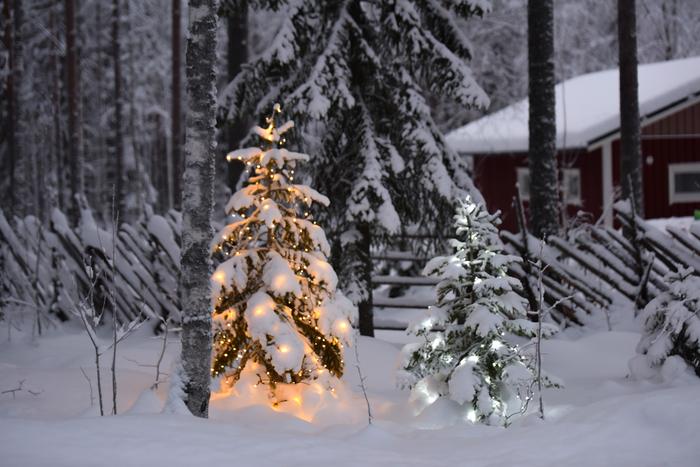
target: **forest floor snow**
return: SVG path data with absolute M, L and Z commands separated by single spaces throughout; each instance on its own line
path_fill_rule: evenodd
M 360 338 L 358 350 L 374 419 L 369 427 L 353 351 L 348 352 L 345 380 L 332 397 L 322 392 L 297 404 L 289 402 L 275 410 L 255 395 L 250 383 L 242 380 L 238 397 L 215 390 L 208 421 L 163 410 L 167 393 L 167 382 L 151 392 L 161 341 L 143 329 L 120 344 L 117 358 L 119 415 L 100 418 L 96 403 L 91 407 L 89 386 L 80 369 L 86 371 L 96 392 L 92 348 L 83 332 L 66 330 L 36 339 L 15 333 L 9 343 L 6 336 L 0 341 L 0 392 L 15 388 L 23 380 L 22 391 L 0 394 L 0 466 L 197 466 L 201 465 L 290 466 L 552 466 L 676 467 L 700 465 L 700 446 L 697 441 L 700 417 L 700 379 L 684 373 L 667 382 L 636 381 L 628 377 L 628 365 L 640 335 L 634 332 L 598 332 L 575 336 L 563 335 L 544 343 L 544 368 L 564 381 L 566 388 L 545 390 L 546 421 L 531 413 L 508 428 L 470 425 L 448 402 L 441 399 L 417 416 L 408 392 L 395 388 L 394 380 L 399 348 L 408 339 L 400 333 L 380 332 L 377 339 Z M 110 356 L 104 355 L 102 380 L 107 414 L 111 409 Z M 176 337 L 171 336 L 162 368 L 168 373 L 180 349 Z

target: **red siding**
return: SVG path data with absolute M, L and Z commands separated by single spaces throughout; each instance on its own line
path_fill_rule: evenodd
M 685 108 L 651 124 L 644 126 L 642 133 L 644 135 L 668 135 L 697 134 L 700 130 L 700 102 Z
M 700 162 L 700 102 L 643 127 L 642 133 L 642 155 L 644 186 L 645 216 L 649 218 L 692 215 L 695 209 L 700 209 L 700 203 L 680 203 L 669 205 L 668 165 L 673 163 Z M 528 166 L 525 153 L 478 155 L 474 158 L 475 183 L 484 196 L 491 211 L 502 210 L 503 229 L 516 230 L 517 224 L 511 202 L 515 196 L 516 168 Z M 590 219 L 595 222 L 602 213 L 602 149 L 597 149 L 588 153 L 573 154 L 569 151 L 558 155 L 563 166 L 579 168 L 581 172 L 582 206 L 568 208 L 568 216 L 574 216 L 578 210 L 591 213 Z M 614 192 L 616 196 L 620 193 L 619 138 L 612 142 Z
M 487 155 L 474 157 L 474 173 L 475 183 L 483 195 L 488 207 L 491 212 L 501 210 L 502 227 L 511 231 L 517 231 L 517 222 L 512 205 L 512 200 L 516 193 L 515 188 L 517 180 L 516 167 L 528 165 L 526 155 L 518 154 L 502 155 Z
M 644 187 L 645 217 L 650 218 L 693 215 L 695 209 L 700 209 L 700 203 L 679 203 L 669 204 L 669 185 L 668 166 L 673 163 L 692 162 L 700 162 L 700 137 L 690 139 L 644 139 L 642 143 L 642 150 L 644 163 L 643 176 Z M 654 159 L 650 165 L 648 158 Z
M 476 156 L 474 162 L 474 169 L 475 183 L 483 195 L 490 211 L 501 210 L 502 228 L 513 231 L 517 229 L 517 220 L 512 205 L 516 193 L 515 188 L 518 167 L 527 167 L 527 156 L 521 152 L 516 154 L 484 155 Z M 559 161 L 565 161 L 564 166 L 581 169 L 581 206 L 567 206 L 567 216 L 571 218 L 581 211 L 592 214 L 592 220 L 596 220 L 602 211 L 602 191 L 600 184 L 602 167 L 601 162 L 601 150 L 590 153 L 573 153 L 569 150 L 564 154 L 558 153 Z M 523 203 L 527 213 L 527 202 Z
M 645 213 L 645 217 L 652 218 L 693 215 L 695 209 L 700 209 L 700 203 L 679 203 L 669 204 L 668 164 L 688 162 L 700 162 L 700 102 L 653 122 L 642 129 L 642 155 Z M 619 168 L 619 153 L 620 149 L 619 140 L 615 140 L 612 147 L 613 151 L 613 180 L 618 192 L 620 183 Z

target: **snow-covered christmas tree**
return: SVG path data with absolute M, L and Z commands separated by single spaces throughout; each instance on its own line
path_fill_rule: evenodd
M 263 142 L 263 147 L 252 147 L 233 151 L 227 157 L 239 159 L 252 171 L 247 184 L 231 197 L 226 210 L 235 219 L 218 234 L 213 254 L 222 261 L 212 276 L 215 330 L 212 376 L 226 375 L 229 383 L 235 383 L 249 362 L 257 363 L 259 382 L 275 387 L 279 383 L 294 383 L 331 376 L 340 377 L 344 370 L 343 347 L 351 344 L 354 307 L 336 288 L 337 277 L 327 260 L 329 248 L 323 229 L 313 220 L 310 210 L 313 203 L 328 206 L 329 199 L 308 186 L 293 183 L 296 163 L 309 160 L 309 155 L 285 150 L 285 133 L 293 127 L 291 120 L 279 126 L 280 106 L 276 104 L 265 128 L 255 126 L 254 130 Z
M 692 269 L 682 269 L 677 272 L 671 273 L 665 278 L 669 289 L 650 301 L 640 315 L 644 325 L 644 332 L 636 350 L 643 357 L 646 368 L 660 368 L 662 373 L 669 372 L 675 373 L 675 368 L 684 365 L 678 360 L 678 356 L 700 376 L 700 279 Z M 639 369 L 640 360 L 638 360 L 630 366 Z
M 535 336 L 537 324 L 526 319 L 527 302 L 518 292 L 521 287 L 519 280 L 508 275 L 508 266 L 521 258 L 505 254 L 495 226 L 499 224 L 498 214 L 489 214 L 483 206 L 468 198 L 458 206 L 455 217 L 456 239 L 451 240 L 455 252 L 450 256 L 433 258 L 424 269 L 424 274 L 441 278 L 437 287 L 438 303 L 427 311 L 427 317 L 410 327 L 408 331 L 425 339 L 422 343 L 406 345 L 404 349 L 404 366 L 399 375 L 399 385 L 412 388 L 415 397 L 423 397 L 428 405 L 443 396 L 455 401 L 466 409 L 465 416 L 468 420 L 491 424 L 506 423 L 508 415 L 521 412 L 531 397 L 534 378 L 534 360 L 531 353 L 525 352 L 513 342 L 514 335 L 530 337 Z M 551 334 L 554 329 L 551 325 L 544 325 L 544 334 Z

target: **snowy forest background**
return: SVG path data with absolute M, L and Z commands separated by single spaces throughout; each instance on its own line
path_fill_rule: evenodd
M 163 0 L 125 1 L 56 1 L 22 0 L 3 2 L 2 23 L 3 39 L 0 51 L 0 81 L 3 87 L 0 102 L 0 172 L 6 175 L 0 180 L 4 211 L 15 216 L 35 215 L 45 222 L 54 206 L 69 211 L 73 183 L 82 184 L 86 199 L 101 224 L 110 222 L 113 187 L 119 187 L 118 200 L 124 207 L 122 220 L 135 220 L 149 204 L 158 213 L 179 207 L 179 144 L 183 137 L 183 109 L 184 37 L 187 14 L 185 2 L 179 8 Z M 492 102 L 488 109 L 477 111 L 439 96 L 427 96 L 436 123 L 442 131 L 458 127 L 485 112 L 493 112 L 527 95 L 527 6 L 525 0 L 495 0 L 490 14 L 464 22 L 458 25 L 474 47 L 470 68 Z M 588 72 L 610 68 L 617 64 L 616 5 L 614 1 L 578 0 L 556 0 L 555 5 L 555 69 L 557 81 Z M 700 54 L 700 3 L 686 0 L 644 0 L 638 2 L 639 61 L 645 63 Z M 283 13 L 244 7 L 245 14 L 239 9 L 222 10 L 226 27 L 219 28 L 217 88 L 223 91 L 249 57 L 256 58 L 266 51 L 284 17 Z M 224 203 L 232 187 L 224 155 L 236 146 L 251 122 L 221 123 L 217 163 L 217 202 Z M 65 7 L 75 4 L 75 46 L 66 39 Z M 77 139 L 69 135 L 72 95 L 75 94 Z M 74 79 L 67 78 L 72 53 L 75 57 L 77 72 Z M 74 151 L 82 162 L 71 166 Z
M 489 212 L 471 178 L 469 161 L 447 146 L 444 133 L 525 98 L 555 83 L 533 69 L 533 42 L 548 41 L 547 0 L 420 0 L 388 1 L 224 0 L 3 0 L 0 15 L 0 427 L 2 465 L 144 465 L 179 465 L 239 461 L 247 465 L 461 465 L 468 459 L 477 465 L 692 466 L 697 460 L 700 372 L 700 222 L 645 219 L 635 201 L 634 167 L 614 209 L 616 225 L 559 225 L 557 165 L 542 158 L 545 175 L 532 168 L 538 152 L 555 159 L 554 135 L 530 145 L 531 194 L 528 223 L 521 200 L 513 201 L 521 232 L 499 231 L 499 213 Z M 589 72 L 621 66 L 619 9 L 630 0 L 553 0 L 553 63 L 556 82 Z M 640 64 L 700 55 L 700 2 L 693 0 L 637 0 L 637 51 Z M 547 99 L 531 96 L 531 120 L 551 128 L 555 119 L 542 110 Z M 543 35 L 528 37 L 528 22 L 542 26 Z M 555 215 L 542 221 L 535 208 Z M 641 158 L 627 150 L 624 162 Z

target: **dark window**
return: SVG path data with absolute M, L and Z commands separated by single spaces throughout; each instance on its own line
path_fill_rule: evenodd
M 698 172 L 686 172 L 678 173 L 674 174 L 675 180 L 675 189 L 676 193 L 691 193 L 700 192 L 700 171 Z

